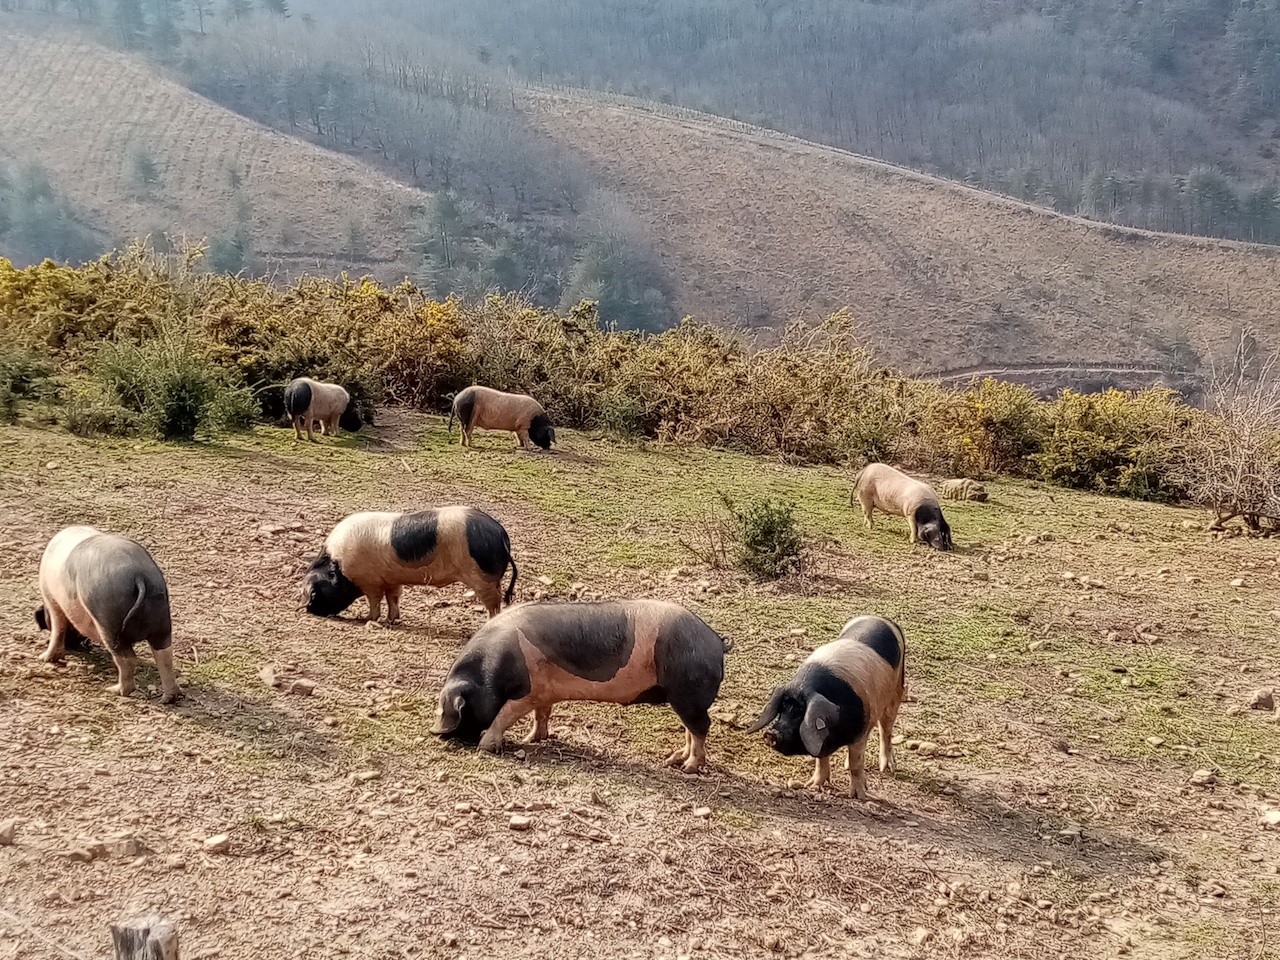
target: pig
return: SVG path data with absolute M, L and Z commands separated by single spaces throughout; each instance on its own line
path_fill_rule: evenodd
M 461 426 L 461 446 L 472 446 L 472 430 L 476 428 L 511 431 L 515 433 L 520 448 L 529 449 L 529 440 L 544 450 L 549 450 L 555 441 L 555 430 L 542 405 L 536 400 L 526 395 L 506 393 L 482 386 L 471 386 L 459 392 L 453 400 L 448 429 L 451 434 L 455 415 Z
M 358 431 L 363 424 L 358 408 L 346 389 L 337 384 L 320 382 L 304 377 L 292 380 L 286 388 L 284 398 L 286 411 L 295 430 L 295 441 L 301 440 L 301 429 L 305 426 L 308 441 L 316 442 L 313 433 L 313 424 L 319 422 L 322 435 L 336 436 L 340 428 L 353 432 Z
M 837 639 L 818 648 L 799 668 L 789 682 L 774 689 L 766 707 L 747 733 L 754 733 L 773 725 L 765 734 L 766 743 L 781 754 L 791 756 L 807 754 L 816 758 L 814 773 L 808 785 L 820 789 L 830 782 L 829 756 L 847 745 L 852 797 L 865 800 L 867 794 L 864 767 L 866 741 L 872 727 L 878 725 L 880 740 L 880 772 L 894 772 L 892 729 L 905 692 L 905 640 L 898 624 L 875 616 L 858 616 L 845 624 Z
M 478 745 L 481 750 L 497 752 L 508 728 L 532 710 L 536 720 L 526 743 L 546 739 L 552 707 L 558 702 L 580 700 L 624 704 L 670 704 L 686 728 L 685 742 L 665 762 L 693 774 L 706 763 L 706 738 L 710 728 L 708 709 L 719 693 L 728 644 L 701 619 L 676 604 L 650 600 L 523 604 L 509 609 L 480 628 L 462 650 L 445 679 L 433 734 Z
M 363 594 L 368 600 L 370 621 L 380 619 L 382 598 L 387 597 L 387 625 L 399 621 L 402 586 L 423 584 L 437 587 L 459 582 L 469 585 L 492 618 L 513 599 L 518 573 L 507 532 L 499 522 L 480 509 L 461 506 L 449 506 L 408 513 L 362 512 L 349 515 L 332 529 L 321 552 L 309 567 L 303 585 L 304 608 L 311 614 L 327 617 L 337 616 Z M 504 595 L 501 584 L 508 565 L 511 569 L 511 579 Z
M 40 659 L 51 663 L 62 659 L 68 644 L 87 639 L 102 643 L 109 651 L 117 668 L 118 682 L 109 689 L 127 698 L 134 690 L 137 661 L 133 647 L 143 641 L 151 647 L 161 681 L 162 703 L 175 703 L 180 697 L 172 651 L 172 629 L 168 590 L 164 576 L 147 550 L 132 540 L 87 526 L 72 526 L 63 529 L 48 542 L 39 566 L 39 587 L 43 602 L 34 615 L 40 630 L 49 629 L 52 639 Z
M 984 502 L 988 501 L 988 494 L 983 484 L 977 481 L 967 478 L 944 480 L 940 486 L 940 491 L 943 498 L 961 501 Z
M 922 542 L 939 551 L 950 551 L 953 545 L 950 528 L 943 515 L 937 495 L 930 486 L 882 463 L 872 463 L 864 468 L 856 478 L 850 496 L 850 506 L 856 499 L 860 502 L 868 531 L 873 528 L 873 513 L 875 508 L 892 515 L 902 515 L 908 520 L 909 540 L 913 544 Z

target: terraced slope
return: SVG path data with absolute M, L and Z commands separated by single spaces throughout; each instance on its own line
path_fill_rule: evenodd
M 1238 327 L 1251 326 L 1272 346 L 1280 345 L 1280 251 L 1273 248 L 1129 230 L 1071 217 L 802 140 L 704 115 L 616 98 L 536 92 L 528 98 L 533 121 L 589 158 L 595 174 L 636 210 L 650 230 L 667 269 L 678 282 L 678 300 L 685 311 L 723 322 L 775 328 L 788 317 L 813 318 L 850 306 L 882 355 L 918 372 L 1013 364 L 1041 366 L 1134 364 L 1185 365 L 1187 341 L 1202 352 L 1224 342 Z
M 246 120 L 195 94 L 142 61 L 59 31 L 34 31 L 11 17 L 0 17 L 0 149 L 18 164 L 37 162 L 45 166 L 73 207 L 109 241 L 149 232 L 201 238 L 228 235 L 243 218 L 256 256 L 270 267 L 286 271 L 345 268 L 395 274 L 391 267 L 405 251 L 407 230 L 426 195 L 388 179 L 360 163 Z M 137 174 L 137 157 L 142 153 L 154 160 L 159 178 L 148 188 Z

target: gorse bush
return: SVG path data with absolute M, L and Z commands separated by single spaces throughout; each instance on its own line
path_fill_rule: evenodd
M 1154 500 L 1176 499 L 1189 490 L 1184 452 L 1192 435 L 1202 448 L 1228 428 L 1222 415 L 1198 412 L 1164 389 L 1084 395 L 1068 391 L 1048 402 L 1024 387 L 987 379 L 958 390 L 904 377 L 876 365 L 859 342 L 853 317 L 839 313 L 817 327 L 792 326 L 770 348 L 752 350 L 731 333 L 689 319 L 656 335 L 607 328 L 589 300 L 561 314 L 533 307 L 517 296 L 435 300 L 408 282 L 389 289 L 370 280 L 303 278 L 288 288 L 198 269 L 204 251 L 189 248 L 169 257 L 138 245 L 77 269 L 48 262 L 22 270 L 0 259 L 0 343 L 56 366 L 60 379 L 100 378 L 101 390 L 79 387 L 67 393 L 68 423 L 181 438 L 245 422 L 255 396 L 258 415 L 280 418 L 284 384 L 301 374 L 344 384 L 368 421 L 377 405 L 389 402 L 442 411 L 455 391 L 473 383 L 535 395 L 556 423 L 667 442 L 713 445 L 805 463 L 896 462 L 908 468 L 953 475 L 1015 474 L 1082 489 Z
M 754 499 L 739 505 L 726 495 L 722 495 L 722 501 L 730 516 L 734 559 L 740 568 L 760 579 L 775 579 L 795 571 L 800 566 L 805 539 L 794 516 L 796 507 L 794 503 L 767 499 Z
M 52 364 L 23 349 L 0 344 L 0 422 L 12 422 L 17 414 L 17 404 L 19 400 L 36 394 L 52 372 Z

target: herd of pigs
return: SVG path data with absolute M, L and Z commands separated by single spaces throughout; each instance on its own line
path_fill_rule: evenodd
M 654 600 L 513 603 L 518 573 L 508 533 L 497 520 L 473 506 L 447 506 L 408 513 L 358 512 L 336 524 L 304 577 L 302 603 L 315 616 L 335 617 L 363 595 L 375 622 L 386 599 L 388 624 L 398 621 L 403 586 L 463 583 L 472 589 L 490 617 L 461 649 L 442 686 L 433 734 L 497 752 L 509 727 L 533 712 L 530 742 L 546 738 L 553 705 L 566 701 L 669 704 L 685 727 L 684 743 L 666 761 L 692 774 L 705 765 L 711 706 L 722 684 L 727 643 L 700 618 L 676 604 Z M 815 757 L 811 788 L 830 782 L 829 756 L 847 746 L 852 796 L 865 799 L 864 747 L 872 728 L 879 728 L 881 772 L 893 772 L 892 730 L 905 690 L 905 638 L 897 623 L 874 616 L 859 616 L 847 622 L 836 639 L 818 648 L 771 697 L 748 733 L 764 732 L 764 740 L 781 754 Z M 68 646 L 93 640 L 109 649 L 119 674 L 111 690 L 128 697 L 135 689 L 136 645 L 144 641 L 153 651 L 165 704 L 181 697 L 174 666 L 169 595 L 164 575 L 146 548 L 132 540 L 87 526 L 70 526 L 51 538 L 40 560 L 38 626 L 52 634 L 43 661 L 60 660 Z M 874 510 L 906 518 L 911 542 L 951 550 L 951 532 L 933 488 L 882 463 L 862 469 L 852 487 L 870 530 Z M 531 397 L 471 386 L 455 395 L 449 423 L 460 420 L 463 446 L 476 428 L 514 432 L 521 447 L 551 448 L 556 433 L 542 406 Z M 298 440 L 304 430 L 313 442 L 316 423 L 324 436 L 362 426 L 354 404 L 343 387 L 303 378 L 289 384 L 284 402 Z M 945 496 L 983 500 L 986 493 L 971 480 L 947 481 Z

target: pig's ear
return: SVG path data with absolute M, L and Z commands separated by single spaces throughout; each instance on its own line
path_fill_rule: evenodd
M 831 728 L 838 718 L 839 708 L 830 700 L 819 694 L 814 694 L 809 700 L 800 730 L 801 739 L 808 753 L 814 757 L 821 756 Z
M 763 729 L 771 723 L 778 715 L 783 692 L 782 688 L 775 688 L 767 705 L 754 723 L 743 732 L 747 734 L 753 734 Z
M 435 725 L 431 728 L 430 732 L 435 735 L 441 735 L 454 732 L 460 724 L 465 703 L 465 698 L 460 694 L 455 694 L 450 702 L 451 710 L 451 715 L 447 716 L 442 702 L 440 714 Z

